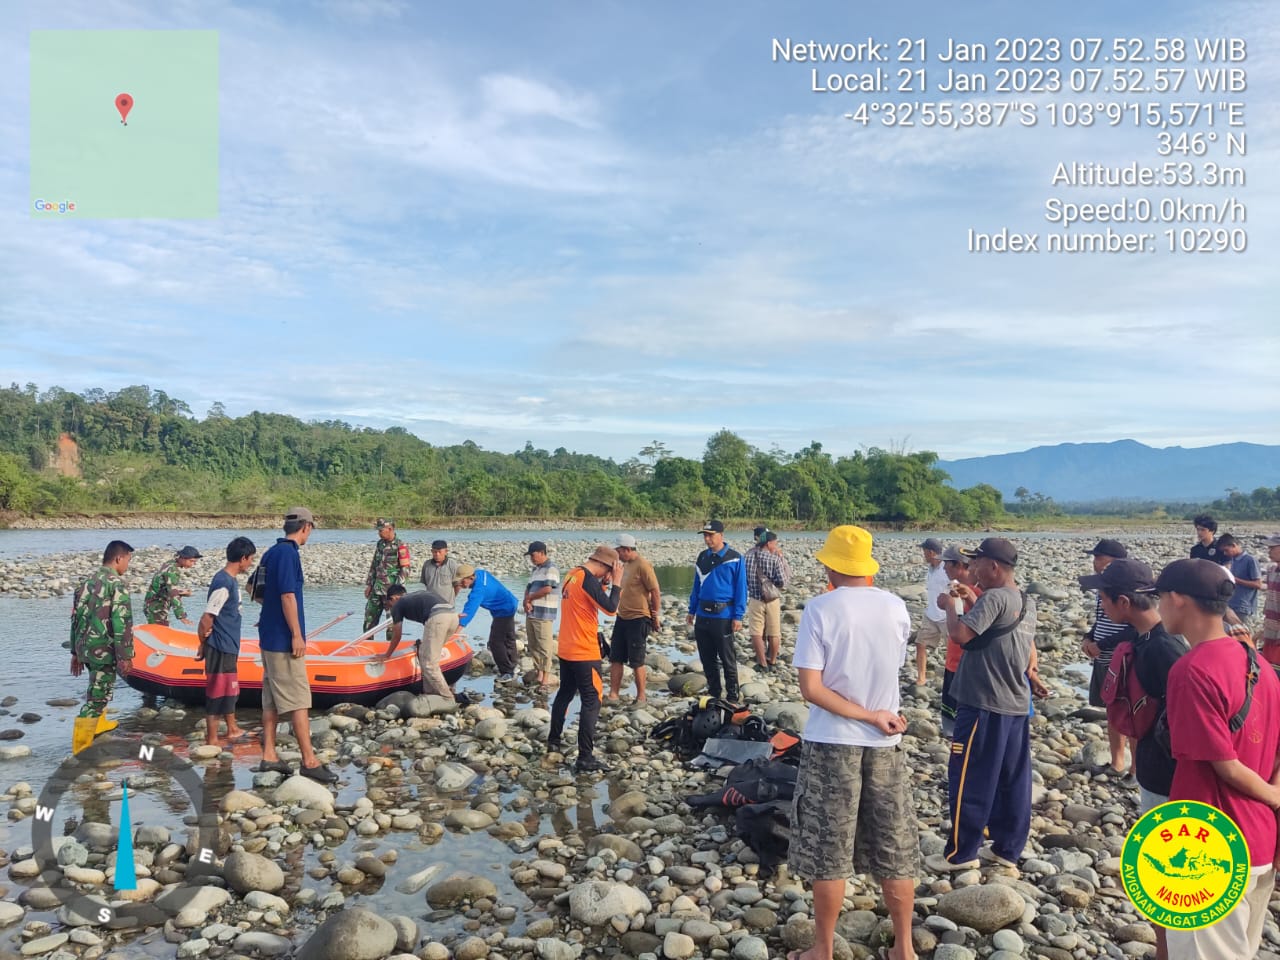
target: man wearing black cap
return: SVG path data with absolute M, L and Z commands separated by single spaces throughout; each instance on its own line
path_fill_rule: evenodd
M 560 574 L 556 566 L 550 562 L 546 544 L 541 541 L 533 541 L 525 553 L 534 567 L 523 597 L 523 609 L 525 614 L 528 651 L 534 663 L 537 684 L 544 691 L 552 685 L 553 634 L 560 603 Z
M 949 768 L 949 793 L 952 828 L 943 854 L 925 860 L 937 873 L 977 868 L 979 854 L 1003 866 L 1015 866 L 1025 846 L 1031 825 L 1031 772 L 1029 734 L 1030 693 L 1027 675 L 1032 666 L 1036 617 L 1035 602 L 1017 587 L 1014 571 L 1018 552 L 1006 538 L 986 538 L 976 550 L 961 551 L 970 559 L 970 572 L 982 592 L 969 612 L 957 616 L 954 606 L 946 606 L 948 635 L 966 648 L 950 691 L 958 703 Z M 991 850 L 981 849 L 985 830 L 990 834 Z
M 734 636 L 741 627 L 747 604 L 747 584 L 745 564 L 741 555 L 724 543 L 724 524 L 718 520 L 709 520 L 701 531 L 706 546 L 695 561 L 694 581 L 689 600 L 687 622 L 694 627 L 695 640 L 711 697 L 719 698 L 724 693 L 728 700 L 736 703 L 739 693 L 737 663 Z M 724 687 L 721 686 L 721 667 L 724 673 Z
M 916 654 L 917 684 L 923 687 L 927 682 L 927 659 L 929 650 L 935 648 L 946 640 L 946 613 L 932 600 L 949 589 L 949 580 L 942 561 L 945 546 L 937 539 L 931 537 L 919 544 L 928 568 L 925 589 L 925 603 L 919 627 L 916 632 Z
M 1155 715 L 1132 749 L 1134 774 L 1139 788 L 1139 816 L 1168 800 L 1175 764 L 1172 756 L 1161 744 L 1156 734 L 1156 718 L 1165 708 L 1169 671 L 1188 648 L 1185 640 L 1168 632 L 1161 623 L 1156 600 L 1150 592 L 1154 587 L 1155 577 L 1147 564 L 1134 559 L 1118 558 L 1097 574 L 1079 579 L 1082 589 L 1097 589 L 1103 610 L 1111 620 L 1132 629 L 1132 658 L 1127 667 L 1135 674 L 1145 696 L 1155 704 Z M 1158 958 L 1168 958 L 1164 927 L 1154 925 Z M 1128 655 L 1122 648 L 1112 652 L 1122 660 Z M 1125 666 L 1114 659 L 1108 670 Z M 1131 709 L 1126 702 L 1121 709 Z
M 367 600 L 362 631 L 368 631 L 381 620 L 384 610 L 384 599 L 391 586 L 402 585 L 409 574 L 411 560 L 409 548 L 397 535 L 394 520 L 379 518 L 375 524 L 378 536 L 370 569 L 366 577 L 364 593 Z
M 1223 617 L 1234 588 L 1225 570 L 1208 559 L 1178 560 L 1163 568 L 1152 590 L 1159 595 L 1159 615 L 1167 630 L 1184 636 L 1192 648 L 1172 666 L 1168 676 L 1167 715 L 1171 747 L 1176 764 L 1169 795 L 1171 801 L 1189 800 L 1211 805 L 1225 812 L 1244 837 L 1250 856 L 1250 868 L 1243 897 L 1233 909 L 1211 926 L 1195 930 L 1169 930 L 1166 936 L 1171 960 L 1182 958 L 1254 957 L 1258 951 L 1274 883 L 1280 789 L 1275 771 L 1280 763 L 1280 679 L 1257 658 L 1251 646 L 1225 634 Z
M 202 555 L 194 546 L 187 545 L 178 551 L 173 559 L 167 562 L 154 574 L 145 596 L 144 608 L 148 624 L 169 626 L 170 609 L 183 624 L 191 625 L 180 598 L 192 595 L 191 591 L 180 587 L 181 570 L 191 569 Z
M 441 538 L 432 541 L 430 558 L 423 565 L 419 579 L 427 589 L 451 600 L 455 599 L 458 592 L 455 585 L 459 561 L 449 555 L 447 542 Z
M 1090 705 L 1101 708 L 1105 705 L 1101 698 L 1101 689 L 1116 646 L 1125 639 L 1132 639 L 1133 632 L 1125 624 L 1115 622 L 1106 615 L 1101 596 L 1098 592 L 1095 601 L 1095 620 L 1082 645 L 1082 651 L 1093 661 L 1088 696 Z M 1094 577 L 1102 573 L 1115 560 L 1128 558 L 1127 549 L 1115 539 L 1102 539 L 1085 554 L 1091 556 Z M 1121 775 L 1131 772 L 1125 753 L 1125 738 L 1115 730 L 1107 728 L 1111 758 L 1109 773 Z M 1082 589 L 1091 589 L 1084 586 L 1086 581 L 1093 581 L 1093 577 L 1080 578 Z M 1135 745 L 1131 742 L 1129 746 L 1131 755 Z

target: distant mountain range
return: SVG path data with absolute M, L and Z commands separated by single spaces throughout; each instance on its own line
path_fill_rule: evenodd
M 985 482 L 999 489 L 1007 502 L 1013 502 L 1016 489 L 1024 487 L 1031 493 L 1040 492 L 1060 503 L 1083 503 L 1112 499 L 1196 502 L 1206 502 L 1225 496 L 1228 487 L 1248 493 L 1259 487 L 1280 487 L 1280 446 L 1234 443 L 1194 448 L 1173 447 L 1153 448 L 1131 439 L 1105 443 L 1070 443 L 1038 447 L 1015 453 L 938 462 L 938 466 L 950 474 L 952 486 L 961 489 Z

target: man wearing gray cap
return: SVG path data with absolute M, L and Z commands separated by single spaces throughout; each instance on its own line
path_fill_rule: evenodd
M 621 533 L 615 540 L 615 548 L 623 567 L 620 598 L 610 645 L 610 690 L 607 699 L 616 703 L 621 688 L 624 664 L 632 668 L 636 684 L 636 704 L 646 703 L 646 667 L 647 639 L 651 631 L 661 630 L 661 593 L 656 574 L 650 562 L 639 554 L 635 537 Z
M 919 628 L 916 633 L 916 650 L 917 684 L 923 687 L 927 682 L 927 659 L 929 650 L 943 643 L 947 636 L 946 613 L 937 606 L 933 599 L 949 590 L 949 579 L 942 564 L 943 545 L 938 539 L 930 537 L 920 544 L 928 570 L 926 578 L 925 593 L 926 600 Z

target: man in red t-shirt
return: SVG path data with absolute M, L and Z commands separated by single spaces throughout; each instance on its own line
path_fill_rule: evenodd
M 1253 688 L 1252 704 L 1239 731 L 1231 732 L 1229 722 L 1245 702 L 1249 658 L 1244 643 L 1226 634 L 1222 620 L 1234 587 L 1223 568 L 1207 559 L 1188 559 L 1173 562 L 1163 569 L 1151 591 L 1159 594 L 1159 616 L 1169 632 L 1183 635 L 1192 648 L 1169 669 L 1167 692 L 1167 713 L 1173 754 L 1177 764 L 1169 795 L 1171 801 L 1187 799 L 1213 805 L 1229 815 L 1246 839 L 1252 868 L 1244 897 L 1230 913 L 1212 926 L 1195 930 L 1168 930 L 1168 958 L 1243 958 L 1256 956 L 1274 882 L 1277 853 L 1277 810 L 1280 804 L 1280 679 L 1264 665 Z

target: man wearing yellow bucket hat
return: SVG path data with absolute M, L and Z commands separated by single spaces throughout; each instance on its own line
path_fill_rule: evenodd
M 848 525 L 834 528 L 815 558 L 825 566 L 831 590 L 807 602 L 801 617 L 793 659 L 804 699 L 810 704 L 795 794 L 788 861 L 792 872 L 813 884 L 816 931 L 811 957 L 830 957 L 848 875 L 870 872 L 879 880 L 894 930 L 896 958 L 914 960 L 911 935 L 915 879 L 919 861 L 917 823 L 910 791 L 911 774 L 899 743 L 907 722 L 900 712 L 899 671 L 905 662 L 912 621 L 901 598 L 872 585 L 880 564 L 872 557 L 872 535 L 860 527 Z M 802 952 L 793 950 L 787 960 L 794 960 Z

